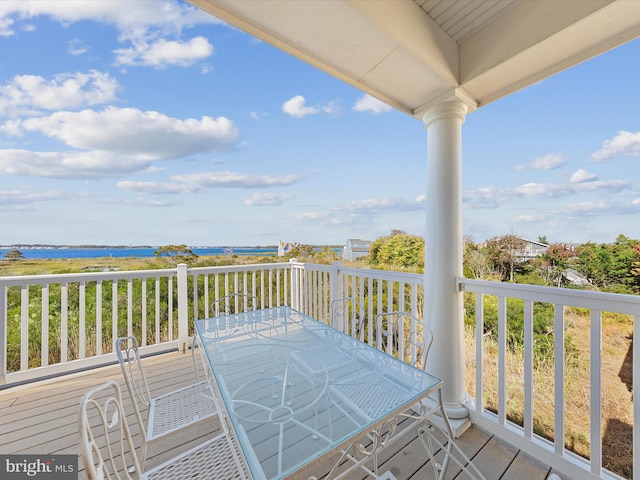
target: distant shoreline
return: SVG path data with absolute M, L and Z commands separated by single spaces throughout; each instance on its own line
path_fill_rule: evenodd
M 6 254 L 15 248 L 19 251 L 24 259 L 38 259 L 89 258 L 112 257 L 153 258 L 159 247 L 113 247 L 87 246 L 81 247 L 69 246 L 47 247 L 43 246 L 31 247 L 21 247 L 15 246 L 10 248 L 0 247 L 0 260 L 6 260 Z M 235 255 L 248 256 L 276 256 L 278 252 L 277 247 L 259 247 L 255 248 L 247 247 L 189 247 L 192 252 L 199 256 L 228 256 Z
M 15 249 L 19 250 L 23 259 L 48 259 L 81 258 L 120 257 L 149 258 L 156 257 L 155 253 L 159 247 L 147 246 L 100 246 L 96 245 L 88 246 L 54 245 L 15 245 L 8 247 L 0 246 L 0 261 L 8 260 L 6 254 Z M 278 256 L 278 246 L 261 246 L 257 247 L 243 246 L 225 246 L 207 247 L 193 246 L 188 248 L 196 255 L 201 256 Z M 336 252 L 343 249 L 338 246 L 331 246 Z M 318 249 L 324 248 L 324 246 L 312 247 Z
M 161 246 L 147 245 L 69 245 L 31 244 L 12 244 L 10 245 L 0 245 L 0 250 L 15 249 L 156 249 Z M 231 245 L 223 246 L 202 246 L 186 246 L 191 249 L 222 249 L 226 248 L 237 249 L 277 249 L 277 245 L 257 246 L 235 246 Z

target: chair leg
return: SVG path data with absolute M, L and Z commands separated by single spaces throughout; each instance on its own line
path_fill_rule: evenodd
M 445 477 L 448 467 L 450 461 L 452 461 L 473 480 L 486 480 L 484 476 L 468 457 L 467 457 L 448 432 L 442 432 L 446 438 L 444 443 L 439 440 L 435 435 L 436 427 L 426 419 L 424 425 L 418 429 L 418 436 L 429 457 L 433 467 L 436 478 L 442 479 Z M 445 457 L 441 465 L 434 461 L 433 448 L 434 444 L 445 452 Z

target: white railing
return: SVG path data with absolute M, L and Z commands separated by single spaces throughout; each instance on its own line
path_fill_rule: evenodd
M 358 268 L 345 268 L 339 261 L 332 266 L 307 264 L 292 264 L 292 278 L 294 295 L 292 306 L 325 323 L 331 324 L 331 313 L 330 308 L 332 300 L 348 297 L 355 298 L 364 309 L 365 330 L 367 334 L 365 341 L 374 345 L 375 333 L 375 317 L 380 313 L 399 311 L 410 313 L 419 318 L 423 318 L 423 275 Z M 345 327 L 350 322 L 344 322 Z
M 230 293 L 242 293 L 256 297 L 258 301 L 256 308 L 268 308 L 290 304 L 291 263 L 275 263 L 269 264 L 230 266 L 220 267 L 201 267 L 188 269 L 188 276 L 190 280 L 190 299 L 191 311 L 188 318 L 189 325 L 193 325 L 193 320 L 210 316 L 209 306 L 214 301 Z M 236 311 L 241 305 L 235 305 Z
M 142 353 L 151 353 L 179 348 L 183 351 L 188 347 L 194 318 L 206 317 L 210 302 L 231 292 L 247 292 L 258 297 L 260 308 L 289 303 L 290 263 L 274 263 L 242 266 L 189 268 L 184 264 L 172 269 L 51 275 L 0 277 L 0 385 L 8 385 L 115 362 L 116 358 L 113 348 L 114 338 L 131 334 L 139 337 Z
M 365 308 L 366 340 L 375 346 L 375 315 L 390 311 L 405 311 L 423 319 L 423 275 L 365 269 L 345 268 L 338 262 L 332 265 L 305 264 L 293 261 L 287 263 L 191 268 L 181 265 L 174 269 L 12 277 L 0 277 L 0 384 L 8 385 L 80 369 L 114 362 L 113 339 L 123 335 L 137 335 L 146 352 L 188 348 L 194 318 L 208 317 L 209 303 L 229 293 L 243 293 L 257 296 L 260 308 L 289 305 L 331 325 L 331 300 L 352 296 Z M 475 362 L 475 389 L 469 402 L 470 416 L 474 422 L 572 478 L 620 478 L 603 468 L 602 439 L 602 341 L 603 311 L 632 316 L 634 337 L 639 327 L 635 321 L 640 315 L 640 297 L 474 280 L 461 278 L 458 285 L 475 307 L 475 352 L 466 352 Z M 567 309 L 587 310 L 590 321 L 589 384 L 585 390 L 589 393 L 589 460 L 573 454 L 565 446 L 565 322 Z M 553 371 L 554 399 L 553 440 L 546 440 L 534 432 L 534 420 L 536 416 L 534 340 L 534 307 L 538 304 L 553 305 Z M 515 424 L 506 412 L 510 400 L 507 386 L 508 328 L 508 307 L 512 298 L 522 303 L 523 343 L 521 362 L 523 366 L 523 397 L 522 420 Z M 484 366 L 487 355 L 485 346 L 490 340 L 497 344 L 497 388 L 490 387 Z M 487 337 L 485 299 L 491 297 L 497 302 L 497 331 Z M 633 385 L 640 381 L 640 351 L 633 345 Z M 632 417 L 640 419 L 640 399 L 634 396 Z M 634 445 L 640 445 L 640 429 L 633 428 Z M 496 397 L 496 408 L 487 408 L 488 396 Z M 638 447 L 634 452 L 634 466 L 640 454 Z
M 176 270 L 150 270 L 142 271 L 0 277 L 0 341 L 2 345 L 0 352 L 0 384 L 39 378 L 85 367 L 99 365 L 115 360 L 112 350 L 113 339 L 121 335 L 138 335 L 145 347 L 148 343 L 167 344 L 175 343 L 174 326 L 175 317 L 172 309 Z
M 465 279 L 459 281 L 461 290 L 475 294 L 476 325 L 475 380 L 475 400 L 470 402 L 470 413 L 473 421 L 572 478 L 596 479 L 601 478 L 622 478 L 603 468 L 602 351 L 603 312 L 632 316 L 634 337 L 638 338 L 640 310 L 640 297 L 634 296 Z M 588 409 L 584 415 L 589 417 L 589 460 L 566 449 L 565 425 L 566 387 L 568 381 L 565 370 L 568 361 L 565 349 L 565 330 L 567 323 L 567 313 L 571 308 L 588 310 L 590 347 L 588 354 L 590 368 L 588 385 L 581 386 L 584 393 L 589 396 Z M 553 441 L 546 440 L 534 432 L 535 407 L 534 322 L 534 305 L 539 303 L 553 305 L 553 390 Z M 519 299 L 522 303 L 521 315 L 524 333 L 523 364 L 523 385 L 524 397 L 521 425 L 507 419 L 507 366 L 508 346 L 507 303 L 509 299 Z M 498 306 L 497 359 L 498 392 L 489 392 L 497 397 L 497 411 L 489 411 L 485 405 L 487 371 L 484 371 L 485 359 L 485 323 L 484 300 L 485 296 L 495 296 Z M 633 342 L 633 385 L 640 383 L 640 352 Z M 640 399 L 636 394 L 633 399 L 633 418 L 640 418 Z M 640 428 L 633 428 L 633 443 L 640 446 Z M 639 465 L 640 453 L 639 448 L 633 448 L 633 465 Z M 640 475 L 635 467 L 633 479 L 637 479 Z

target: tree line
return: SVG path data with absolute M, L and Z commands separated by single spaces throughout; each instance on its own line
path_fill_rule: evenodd
M 586 288 L 609 292 L 635 294 L 640 293 L 640 241 L 620 234 L 613 243 L 601 243 L 589 242 L 580 244 L 556 243 L 547 243 L 546 237 L 539 237 L 537 243 L 548 245 L 545 252 L 533 258 L 527 256 L 528 241 L 515 235 L 510 234 L 494 237 L 482 243 L 476 243 L 466 237 L 464 241 L 463 264 L 465 278 L 470 278 L 559 287 L 574 287 L 567 272 L 573 271 L 585 280 Z M 369 256 L 361 260 L 374 268 L 399 270 L 420 273 L 424 272 L 424 240 L 421 236 L 410 235 L 402 231 L 394 231 L 391 235 L 380 237 L 372 243 Z

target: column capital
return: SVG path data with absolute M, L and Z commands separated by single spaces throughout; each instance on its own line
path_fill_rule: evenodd
M 467 103 L 461 100 L 449 100 L 430 107 L 423 115 L 423 121 L 425 124 L 425 128 L 427 128 L 433 123 L 440 120 L 448 118 L 455 118 L 464 122 L 466 115 L 469 110 L 469 107 Z

